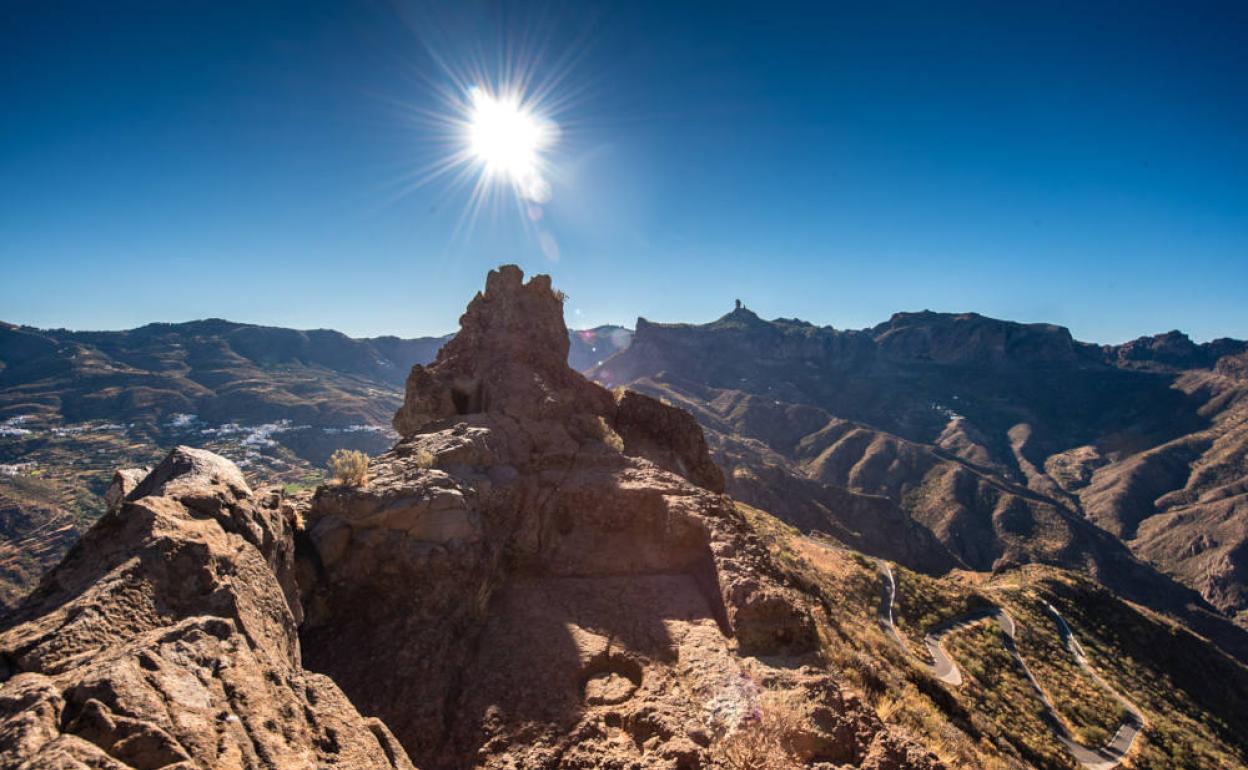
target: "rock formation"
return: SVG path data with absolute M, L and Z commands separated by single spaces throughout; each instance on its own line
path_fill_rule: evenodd
M 807 600 L 784 582 L 728 498 L 696 422 L 686 413 L 636 393 L 612 393 L 569 370 L 561 300 L 544 275 L 525 283 L 518 267 L 494 271 L 461 320 L 461 331 L 429 367 L 414 366 L 395 425 L 404 440 L 373 464 L 368 488 L 322 488 L 307 514 L 311 548 L 303 563 L 308 611 L 304 651 L 310 666 L 331 675 L 359 707 L 384 718 L 421 767 L 652 767 L 702 767 L 709 761 L 711 741 L 755 707 L 748 686 L 768 667 L 741 654 L 803 656 L 818 644 Z M 887 733 L 859 707 L 854 717 L 866 722 L 860 741 L 838 743 L 845 762 L 863 761 L 873 749 L 873 735 Z
M 302 668 L 296 631 L 292 523 L 271 500 L 257 499 L 234 464 L 210 453 L 179 446 L 84 537 L 9 620 L 0 638 L 4 682 L 0 687 L 0 768 L 287 768 L 412 769 L 403 751 L 383 723 L 362 717 L 330 679 Z
M 179 447 L 148 475 L 118 474 L 107 513 L 0 630 L 0 768 L 413 768 L 524 768 L 716 768 L 721 741 L 757 723 L 777 693 L 795 704 L 791 752 L 809 766 L 931 770 L 941 765 L 930 753 L 890 729 L 821 662 L 813 599 L 790 584 L 730 497 L 695 420 L 686 413 L 641 394 L 609 391 L 570 370 L 561 299 L 544 275 L 525 283 L 518 267 L 495 270 L 461 319 L 462 330 L 429 367 L 413 366 L 395 425 L 403 439 L 371 465 L 366 486 L 322 486 L 306 505 L 250 489 L 236 466 L 210 453 Z

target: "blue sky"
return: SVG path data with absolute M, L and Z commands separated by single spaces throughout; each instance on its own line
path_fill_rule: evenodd
M 42 326 L 104 329 L 213 316 L 276 325 L 410 336 L 449 332 L 488 268 L 506 261 L 551 274 L 568 295 L 569 324 L 711 320 L 740 298 L 764 317 L 797 317 L 846 329 L 874 325 L 896 310 L 972 310 L 1007 319 L 1064 323 L 1081 339 L 1111 343 L 1179 327 L 1198 339 L 1248 335 L 1248 10 L 1244 3 L 663 3 L 161 2 L 63 3 L 18 1 L 0 8 L 0 320 Z M 550 156 L 551 195 L 536 226 L 505 199 L 465 226 L 470 189 L 442 178 L 414 188 L 401 182 L 449 150 L 415 114 L 446 111 L 467 70 L 497 77 L 505 60 L 523 61 L 554 98 L 548 114 L 562 129 Z

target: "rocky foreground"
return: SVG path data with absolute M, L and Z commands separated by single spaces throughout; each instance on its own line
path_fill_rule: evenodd
M 525 283 L 518 267 L 495 270 L 432 365 L 413 367 L 395 424 L 400 443 L 373 463 L 365 487 L 325 486 L 306 502 L 250 490 L 235 466 L 210 453 L 179 447 L 144 479 L 119 474 L 113 506 L 0 630 L 0 768 L 461 768 L 710 768 L 731 766 L 749 746 L 748 736 L 778 702 L 790 704 L 789 748 L 807 764 L 822 767 L 939 768 L 929 752 L 896 734 L 821 664 L 812 598 L 791 585 L 727 497 L 700 430 L 688 414 L 638 393 L 608 391 L 570 370 L 561 301 L 544 275 Z

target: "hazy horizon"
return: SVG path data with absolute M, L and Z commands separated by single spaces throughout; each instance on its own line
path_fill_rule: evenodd
M 846 330 L 873 327 L 895 312 L 924 308 L 1067 326 L 1078 340 L 1112 344 L 1177 328 L 1198 341 L 1248 335 L 1248 80 L 1226 75 L 1248 71 L 1248 7 L 1231 3 L 1137 4 L 1119 11 L 1072 4 L 1027 7 L 972 3 L 940 8 L 911 2 L 863 8 L 817 4 L 749 5 L 450 3 L 276 3 L 246 9 L 215 3 L 26 4 L 5 8 L 0 85 L 8 117 L 0 128 L 1 319 L 41 328 L 117 329 L 210 317 L 293 328 L 331 328 L 356 336 L 437 336 L 450 331 L 487 270 L 506 261 L 549 274 L 568 295 L 569 326 L 712 321 L 738 297 L 765 318 L 793 317 Z M 475 88 L 504 90 L 510 81 L 549 125 L 538 194 L 518 201 L 503 188 L 473 217 L 473 162 L 430 174 L 464 149 L 456 128 Z

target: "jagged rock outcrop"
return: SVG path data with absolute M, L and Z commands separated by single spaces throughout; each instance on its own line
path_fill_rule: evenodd
M 1226 355 L 1219 359 L 1216 364 L 1216 371 L 1220 374 L 1227 377 L 1238 380 L 1248 380 L 1248 352 L 1231 355 Z
M 716 750 L 726 736 L 755 726 L 768 694 L 785 693 L 797 707 L 792 750 L 805 764 L 885 770 L 937 770 L 937 758 L 886 726 L 820 660 L 815 601 L 792 584 L 731 498 L 693 417 L 647 395 L 606 390 L 569 370 L 561 299 L 542 275 L 525 284 L 518 267 L 495 270 L 462 319 L 463 329 L 430 367 L 414 367 L 396 425 L 404 438 L 371 464 L 366 485 L 325 485 L 309 500 L 252 491 L 236 465 L 206 451 L 179 446 L 149 473 L 119 471 L 109 495 L 109 510 L 0 629 L 0 770 L 36 768 L 275 768 L 413 769 L 412 756 L 424 768 L 651 768 L 672 770 L 723 767 Z
M 732 502 L 721 494 L 723 481 L 695 421 L 684 412 L 637 393 L 612 393 L 568 369 L 561 300 L 544 275 L 525 283 L 518 267 L 495 270 L 461 319 L 462 330 L 429 367 L 414 367 L 394 426 L 404 437 L 394 449 L 373 462 L 366 488 L 322 487 L 306 513 L 309 538 L 298 564 L 307 618 L 302 635 L 307 664 L 330 675 L 361 709 L 382 717 L 422 768 L 696 768 L 713 766 L 715 741 L 757 707 L 755 683 L 771 665 L 742 655 L 780 656 L 786 665 L 813 660 L 818 643 L 808 598 L 789 586 Z M 846 711 L 860 745 L 844 746 L 845 761 L 866 767 L 930 767 L 935 761 L 914 746 L 912 763 L 868 747 L 896 740 L 877 720 Z M 840 685 L 826 674 L 821 685 L 839 692 Z
M 151 468 L 134 468 L 132 469 L 120 469 L 115 472 L 112 480 L 104 495 L 104 500 L 107 511 L 111 512 L 118 508 L 151 471 Z
M 537 276 L 526 284 L 518 267 L 506 266 L 489 274 L 484 293 L 477 293 L 460 320 L 460 332 L 439 351 L 433 365 L 413 367 L 407 381 L 404 403 L 394 417 L 394 427 L 404 438 L 412 435 L 429 423 L 452 416 L 487 412 L 515 417 L 547 419 L 568 418 L 572 416 L 605 414 L 613 407 L 611 394 L 587 381 L 567 365 L 569 342 L 562 316 L 562 300 L 554 293 L 548 276 Z
M 362 717 L 329 678 L 302 669 L 296 627 L 292 524 L 273 499 L 258 499 L 232 463 L 210 453 L 179 446 L 104 516 L 8 620 L 0 636 L 3 683 L 0 687 L 0 768 L 99 768 L 112 770 L 166 768 L 324 768 L 413 769 L 403 750 L 382 723 Z

